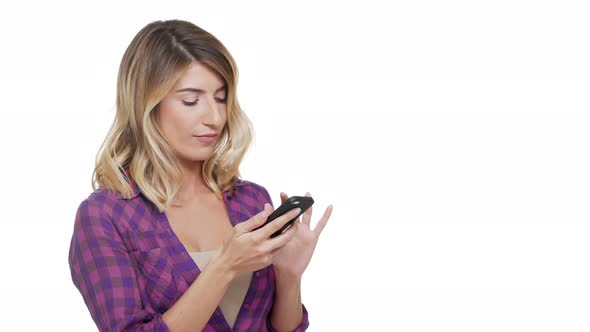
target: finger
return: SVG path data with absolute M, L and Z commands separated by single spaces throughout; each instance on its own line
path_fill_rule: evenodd
M 282 192 L 281 193 L 281 200 L 283 204 L 288 198 L 288 195 L 286 193 Z M 296 223 L 294 222 L 300 223 L 300 219 L 299 218 L 293 222 Z
M 269 216 L 274 210 L 269 203 L 265 203 L 262 212 L 261 210 L 258 214 L 251 218 L 246 222 L 239 223 L 235 227 L 238 233 L 240 234 L 252 231 L 258 227 L 262 226 Z
M 268 238 L 286 224 L 286 222 L 296 217 L 299 213 L 301 209 L 299 208 L 295 208 L 280 216 L 272 221 L 268 224 L 261 228 L 260 231 L 261 231 L 259 236 L 263 236 L 261 240 L 263 240 Z
M 276 222 L 276 226 L 275 230 L 270 234 L 272 234 L 280 229 L 289 221 L 293 219 L 300 213 L 301 209 L 299 208 L 294 208 L 273 221 L 274 222 Z M 296 218 L 288 227 L 281 232 L 284 233 L 299 222 Z
M 325 227 L 331 215 L 332 210 L 333 208 L 334 207 L 330 204 L 324 213 L 324 214 L 316 226 L 313 231 L 316 235 L 318 238 Z
M 311 220 L 312 212 L 312 206 L 310 206 L 303 214 L 302 221 L 301 223 L 305 225 L 309 228 Z M 312 196 L 311 195 L 308 191 L 305 196 L 308 197 Z
M 299 226 L 294 223 L 286 230 L 279 235 L 266 241 L 263 245 L 264 251 L 276 251 L 281 248 L 291 240 L 295 235 Z

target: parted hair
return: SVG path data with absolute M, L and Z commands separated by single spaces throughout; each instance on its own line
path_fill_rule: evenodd
M 236 63 L 224 45 L 210 33 L 190 22 L 179 20 L 158 20 L 148 24 L 139 31 L 127 48 L 120 63 L 117 81 L 115 118 L 96 155 L 95 166 L 92 176 L 92 188 L 103 187 L 129 198 L 133 191 L 124 172 L 126 168 L 141 191 L 161 212 L 168 207 L 182 186 L 183 176 L 173 149 L 165 140 L 156 122 L 156 112 L 162 100 L 193 61 L 197 61 L 220 75 L 227 86 L 227 121 L 214 148 L 213 156 L 203 162 L 202 177 L 207 186 L 220 198 L 224 190 L 229 190 L 229 196 L 235 189 L 235 181 L 240 177 L 239 166 L 250 145 L 254 134 L 252 124 L 239 105 L 236 93 L 238 74 Z

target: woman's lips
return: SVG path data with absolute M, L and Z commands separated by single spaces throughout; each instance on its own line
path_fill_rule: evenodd
M 201 142 L 206 143 L 210 143 L 214 142 L 217 138 L 217 135 L 215 135 L 209 136 L 206 135 L 202 136 L 192 136 Z

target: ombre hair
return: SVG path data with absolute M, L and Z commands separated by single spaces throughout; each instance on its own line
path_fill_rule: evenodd
M 221 199 L 224 190 L 229 190 L 229 196 L 235 189 L 235 181 L 240 177 L 239 166 L 250 145 L 254 133 L 251 122 L 239 106 L 236 94 L 238 71 L 234 60 L 222 43 L 213 35 L 190 22 L 179 20 L 153 21 L 139 31 L 124 53 L 118 72 L 115 119 L 96 156 L 91 188 L 104 187 L 125 197 L 133 195 L 133 189 L 126 178 L 126 169 L 144 195 L 162 212 L 169 206 L 181 187 L 184 179 L 178 160 L 172 148 L 166 141 L 157 125 L 155 111 L 159 110 L 159 104 L 194 60 L 201 63 L 222 77 L 227 86 L 227 121 L 214 148 L 211 158 L 203 162 L 202 177 L 206 185 Z

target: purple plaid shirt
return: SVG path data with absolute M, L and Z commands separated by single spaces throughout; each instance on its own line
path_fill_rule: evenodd
M 171 228 L 165 214 L 160 212 L 141 192 L 136 184 L 131 181 L 134 194 L 129 200 L 101 186 L 80 204 L 76 214 L 68 258 L 73 282 L 81 294 L 99 331 L 170 331 L 162 316 L 199 276 L 200 270 Z M 251 283 L 232 330 L 218 305 L 203 331 L 207 332 L 244 331 L 277 331 L 270 325 L 270 312 L 275 291 L 275 274 L 272 263 L 261 269 L 253 272 Z M 229 198 L 226 190 L 223 195 L 232 226 L 244 221 L 263 210 L 264 203 L 272 203 L 269 193 L 263 186 L 244 180 L 237 180 L 235 192 Z M 309 325 L 307 309 L 303 304 L 303 318 L 301 324 L 294 331 L 301 332 L 307 330 Z

